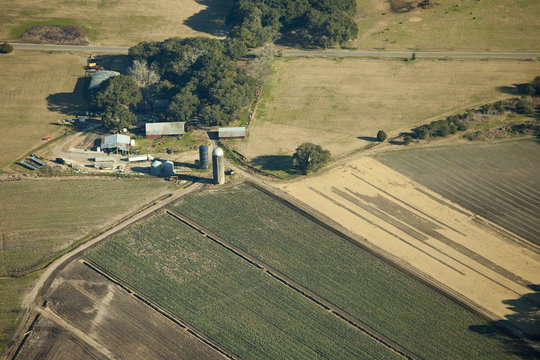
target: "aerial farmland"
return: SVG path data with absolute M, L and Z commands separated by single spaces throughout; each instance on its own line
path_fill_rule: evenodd
M 142 2 L 133 0 L 68 2 L 27 0 L 0 4 L 0 104 L 0 322 L 0 359 L 53 359 L 534 359 L 539 357 L 540 211 L 540 50 L 538 46 L 540 3 L 530 0 L 335 0 L 330 2 L 281 0 L 169 1 Z

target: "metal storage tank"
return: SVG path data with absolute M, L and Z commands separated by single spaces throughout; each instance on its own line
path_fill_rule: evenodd
M 209 167 L 209 163 L 208 146 L 204 145 L 199 146 L 200 163 L 199 161 L 200 167 L 202 169 L 208 169 Z
M 175 174 L 174 165 L 172 161 L 165 161 L 162 166 L 163 170 L 163 174 L 166 176 L 171 176 Z
M 159 161 L 156 160 L 151 163 L 151 169 L 150 167 L 151 173 L 151 175 L 158 176 L 162 175 L 161 174 L 162 168 L 162 163 Z
M 224 165 L 224 153 L 222 149 L 220 148 L 215 148 L 212 153 L 213 175 L 214 184 L 224 184 L 225 180 Z

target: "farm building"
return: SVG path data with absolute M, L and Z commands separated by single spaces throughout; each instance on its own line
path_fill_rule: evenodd
M 129 152 L 130 144 L 130 137 L 125 135 L 117 134 L 107 136 L 102 140 L 102 144 L 101 149 L 103 150 L 126 153 Z
M 98 169 L 113 169 L 114 167 L 114 157 L 105 156 L 103 157 L 96 157 L 94 167 Z
M 146 137 L 149 138 L 154 138 L 165 137 L 169 136 L 174 137 L 182 136 L 186 130 L 184 128 L 185 122 L 163 122 L 159 123 L 145 123 Z
M 93 74 L 88 90 L 89 89 L 90 91 L 95 90 L 100 87 L 101 83 L 110 78 L 116 76 L 120 75 L 120 73 L 115 71 L 98 71 Z
M 244 139 L 246 135 L 246 128 L 244 127 L 228 127 L 226 128 L 219 128 L 218 132 L 219 136 L 219 139 Z

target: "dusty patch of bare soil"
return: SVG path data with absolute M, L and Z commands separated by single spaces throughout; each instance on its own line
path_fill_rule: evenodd
M 36 26 L 31 28 L 23 33 L 18 42 L 28 43 L 41 44 L 72 45 L 87 45 L 89 44 L 86 32 L 82 27 L 73 25 L 67 26 L 60 26 L 49 25 L 45 26 Z
M 45 297 L 46 303 L 39 310 L 41 317 L 47 320 L 42 327 L 34 327 L 27 341 L 22 348 L 20 354 L 29 354 L 22 359 L 31 359 L 33 354 L 44 354 L 46 359 L 53 358 L 57 355 L 56 348 L 64 348 L 63 358 L 76 358 L 89 359 L 93 358 L 144 359 L 222 359 L 220 354 L 159 313 L 143 303 L 134 296 L 108 280 L 79 261 L 75 261 L 66 267 L 52 283 Z

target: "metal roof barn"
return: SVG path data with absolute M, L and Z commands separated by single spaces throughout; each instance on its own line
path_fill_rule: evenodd
M 220 139 L 224 139 L 245 138 L 246 134 L 246 128 L 244 127 L 227 127 L 225 128 L 219 128 L 218 133 L 219 133 L 219 137 Z
M 102 142 L 101 148 L 104 150 L 108 149 L 117 150 L 125 152 L 129 151 L 130 143 L 130 137 L 126 135 L 114 134 L 115 135 L 106 136 Z
M 149 138 L 155 138 L 165 136 L 179 136 L 184 134 L 185 130 L 184 126 L 186 122 L 163 122 L 159 123 L 145 123 L 146 137 Z
M 98 71 L 93 74 L 88 90 L 94 90 L 100 87 L 101 83 L 110 78 L 116 76 L 120 75 L 120 73 L 115 71 Z

